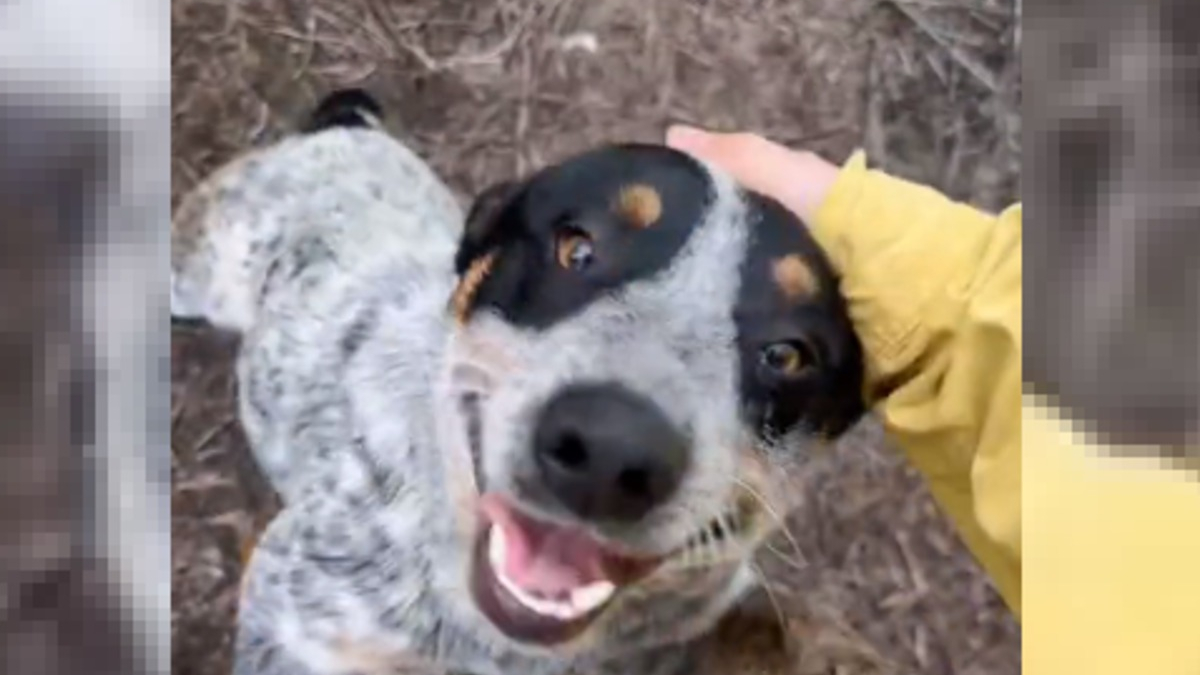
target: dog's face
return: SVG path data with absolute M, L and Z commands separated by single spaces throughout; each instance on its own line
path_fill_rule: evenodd
M 788 477 L 826 442 L 844 432 L 863 413 L 861 353 L 829 266 L 800 223 L 774 202 L 740 190 L 725 177 L 685 155 L 658 146 L 604 147 L 543 171 L 523 183 L 494 187 L 472 208 L 456 262 L 461 281 L 451 304 L 459 322 L 452 340 L 438 412 L 446 453 L 465 458 L 447 479 L 469 494 L 464 540 L 472 602 L 506 638 L 525 647 L 566 651 L 584 644 L 629 647 L 632 636 L 679 634 L 723 608 L 757 545 L 781 526 L 781 519 L 798 501 Z

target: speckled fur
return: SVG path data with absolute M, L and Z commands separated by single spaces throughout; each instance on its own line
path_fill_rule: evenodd
M 288 139 L 235 161 L 189 195 L 173 221 L 172 314 L 202 318 L 243 335 L 239 366 L 241 417 L 257 460 L 286 505 L 263 535 L 248 567 L 236 649 L 236 675 L 350 675 L 469 673 L 476 675 L 671 675 L 690 671 L 688 641 L 707 630 L 751 585 L 750 554 L 777 523 L 767 516 L 742 551 L 697 566 L 670 565 L 622 595 L 582 637 L 555 650 L 519 645 L 501 635 L 475 607 L 466 586 L 475 486 L 444 426 L 458 419 L 450 412 L 459 364 L 506 361 L 504 381 L 489 390 L 482 476 L 489 489 L 521 494 L 530 412 L 559 384 L 587 375 L 611 376 L 653 397 L 697 436 L 696 465 L 673 503 L 621 538 L 660 553 L 675 548 L 726 504 L 740 486 L 751 486 L 766 512 L 783 513 L 797 496 L 784 489 L 789 466 L 804 454 L 752 448 L 739 425 L 730 309 L 737 291 L 737 268 L 750 224 L 740 192 L 726 178 L 710 170 L 713 189 L 707 215 L 668 271 L 595 302 L 578 315 L 537 334 L 512 328 L 485 312 L 460 329 L 447 308 L 456 280 L 451 266 L 464 214 L 447 189 L 423 162 L 394 138 L 379 130 L 338 128 Z

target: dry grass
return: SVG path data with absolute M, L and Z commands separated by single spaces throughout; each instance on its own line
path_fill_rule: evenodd
M 434 165 L 464 199 L 497 179 L 523 173 L 601 141 L 659 139 L 668 122 L 684 121 L 722 129 L 751 129 L 842 161 L 854 147 L 865 147 L 883 167 L 994 210 L 1015 197 L 1019 175 L 1019 74 L 1012 0 L 547 0 L 541 1 L 383 0 L 176 0 L 174 4 L 173 185 L 176 198 L 206 173 L 245 147 L 284 134 L 321 92 L 337 86 L 367 86 L 394 112 L 393 127 Z M 872 425 L 865 425 L 843 450 L 805 480 L 811 503 L 791 520 L 794 542 L 783 541 L 760 562 L 771 593 L 747 611 L 771 621 L 737 617 L 713 641 L 712 671 L 804 675 L 835 673 L 1015 674 L 1021 670 L 1016 626 L 914 476 Z M 186 675 L 223 675 L 227 670 L 241 552 L 275 506 L 250 463 L 234 414 L 233 344 L 205 331 L 176 331 L 173 347 L 174 670 Z M 786 640 L 765 629 L 777 616 L 785 617 Z

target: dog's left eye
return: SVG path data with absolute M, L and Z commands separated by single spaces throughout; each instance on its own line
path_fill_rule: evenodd
M 786 341 L 768 344 L 761 352 L 761 361 L 764 366 L 773 373 L 787 377 L 794 377 L 802 374 L 817 365 L 815 352 L 808 344 L 802 341 Z
M 556 243 L 556 257 L 559 264 L 566 269 L 577 270 L 583 270 L 590 266 L 594 258 L 594 249 L 592 240 L 588 235 L 580 231 L 572 229 L 568 229 L 559 233 Z

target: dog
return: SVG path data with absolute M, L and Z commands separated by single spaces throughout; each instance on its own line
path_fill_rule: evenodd
M 770 198 L 742 189 L 720 171 L 674 150 L 644 143 L 597 147 L 523 178 L 490 186 L 465 211 L 426 163 L 386 129 L 380 104 L 363 90 L 328 93 L 298 132 L 229 163 L 186 196 L 172 220 L 172 315 L 201 320 L 241 335 L 238 369 L 240 417 L 258 463 L 285 505 L 257 542 L 246 571 L 235 651 L 236 675 L 349 675 L 467 673 L 472 675 L 675 674 L 691 671 L 692 644 L 755 585 L 754 554 L 801 498 L 788 478 L 864 415 L 862 353 L 833 269 L 799 220 Z

